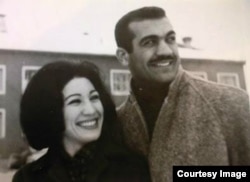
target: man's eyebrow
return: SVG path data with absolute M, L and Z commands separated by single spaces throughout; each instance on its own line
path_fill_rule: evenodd
M 159 37 L 156 35 L 150 35 L 143 37 L 140 42 L 141 43 L 148 39 L 156 39 Z M 175 31 L 172 30 L 170 31 L 166 34 L 166 36 L 175 35 L 176 35 Z
M 67 101 L 67 99 L 71 98 L 69 97 L 80 96 L 80 94 L 72 94 L 64 98 L 65 101 Z
M 149 35 L 144 37 L 140 40 L 140 44 L 142 44 L 145 40 L 152 39 L 157 39 L 159 37 L 156 35 Z
M 176 35 L 175 31 L 172 30 L 168 32 L 166 36 L 175 35 Z

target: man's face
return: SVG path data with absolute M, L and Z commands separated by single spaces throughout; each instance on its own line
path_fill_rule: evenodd
M 172 82 L 176 76 L 180 64 L 180 60 L 178 52 L 175 33 L 170 23 L 166 17 L 163 18 L 131 22 L 129 25 L 130 30 L 134 33 L 134 37 L 132 41 L 133 51 L 129 55 L 128 65 L 131 71 L 133 77 L 136 82 L 147 83 L 153 83 L 157 84 L 168 83 Z

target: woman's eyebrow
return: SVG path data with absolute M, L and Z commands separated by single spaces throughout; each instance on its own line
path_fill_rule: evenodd
M 65 101 L 69 99 L 71 97 L 78 96 L 82 96 L 79 94 L 72 94 L 64 98 Z
M 98 92 L 97 90 L 91 90 L 90 93 L 91 94 L 95 92 L 99 93 Z

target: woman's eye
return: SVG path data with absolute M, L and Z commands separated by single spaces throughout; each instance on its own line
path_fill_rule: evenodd
M 75 100 L 71 100 L 68 104 L 68 105 L 72 105 L 72 104 L 76 105 L 81 103 L 81 100 L 79 99 L 73 99 Z
M 98 95 L 92 95 L 90 98 L 90 100 L 94 101 L 99 100 L 100 100 L 100 96 Z

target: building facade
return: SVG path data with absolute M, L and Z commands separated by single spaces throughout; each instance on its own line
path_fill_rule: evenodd
M 129 87 L 130 73 L 124 66 L 123 68 L 116 59 L 115 55 L 101 55 L 87 54 L 44 52 L 32 51 L 10 50 L 0 50 L 0 156 L 4 157 L 8 157 L 11 153 L 20 152 L 25 144 L 22 137 L 22 133 L 19 122 L 19 105 L 22 94 L 28 82 L 39 68 L 45 64 L 55 61 L 62 60 L 72 61 L 75 60 L 89 61 L 95 63 L 100 68 L 103 79 L 109 91 L 110 91 L 117 106 L 122 103 L 129 93 Z M 185 69 L 204 79 L 241 88 L 246 89 L 243 67 L 245 63 L 244 61 L 223 60 L 207 59 L 200 59 L 182 58 L 182 64 Z

